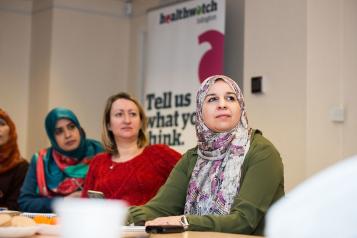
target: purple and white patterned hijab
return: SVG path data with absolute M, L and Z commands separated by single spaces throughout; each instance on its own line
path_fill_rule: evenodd
M 244 98 L 238 85 L 233 80 L 226 76 L 220 75 L 216 75 L 208 78 L 202 83 L 197 93 L 197 97 L 196 102 L 197 106 L 196 111 L 196 132 L 198 140 L 198 158 L 192 173 L 187 192 L 184 214 L 203 215 L 224 215 L 229 214 L 234 199 L 239 192 L 240 188 L 241 168 L 250 146 L 250 142 L 251 128 L 249 128 L 245 108 Z M 228 84 L 235 92 L 241 108 L 241 117 L 238 125 L 230 131 L 226 132 L 214 132 L 207 127 L 204 122 L 202 116 L 202 109 L 205 98 L 209 89 L 218 80 L 222 80 Z

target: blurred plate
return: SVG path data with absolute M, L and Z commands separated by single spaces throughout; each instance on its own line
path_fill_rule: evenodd
M 11 216 L 21 215 L 19 214 L 22 212 L 11 210 L 2 210 L 1 209 L 0 214 L 7 214 Z
M 59 235 L 60 233 L 59 229 L 59 225 L 40 224 L 37 226 L 39 227 L 37 231 L 38 234 L 45 235 Z
M 15 237 L 26 237 L 34 235 L 38 230 L 39 229 L 38 226 L 32 226 L 30 227 L 0 227 L 0 237 L 6 237 L 10 238 Z
M 20 216 L 25 216 L 31 218 L 33 218 L 37 216 L 42 216 L 51 218 L 52 217 L 56 217 L 57 215 L 53 213 L 29 213 L 25 212 L 20 214 L 22 215 Z

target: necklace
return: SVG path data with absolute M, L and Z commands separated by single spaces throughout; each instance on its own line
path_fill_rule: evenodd
M 113 157 L 112 157 L 110 162 L 111 162 L 110 166 L 109 167 L 110 170 L 112 170 L 117 166 L 115 165 L 119 162 L 114 160 L 117 160 Z
M 109 168 L 110 170 L 114 170 L 117 166 L 117 165 L 121 163 L 119 162 L 117 162 L 112 160 L 110 165 Z
M 118 157 L 112 156 L 111 161 L 111 165 L 109 167 L 110 171 L 111 170 L 115 169 L 117 163 L 125 163 L 134 158 L 139 154 L 141 154 L 144 149 L 145 148 L 140 148 L 142 149 L 138 149 L 134 154 L 133 152 L 131 156 L 125 156 L 125 158 L 119 158 L 121 157 L 117 156 Z
M 113 161 L 111 161 L 111 165 L 109 167 L 110 170 L 112 170 L 116 168 L 117 162 Z

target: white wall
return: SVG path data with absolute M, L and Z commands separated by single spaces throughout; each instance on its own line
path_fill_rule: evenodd
M 306 143 L 307 151 L 306 161 L 307 167 L 307 175 L 311 175 L 321 169 L 357 152 L 356 142 L 357 140 L 357 109 L 356 105 L 357 101 L 357 96 L 354 91 L 357 87 L 357 48 L 356 44 L 357 36 L 357 2 L 349 0 L 314 0 L 308 1 L 308 32 L 307 36 L 308 48 L 308 52 L 307 67 L 308 71 L 307 80 L 307 97 L 308 101 L 307 108 L 307 132 L 308 134 Z M 330 116 L 330 111 L 336 107 L 343 107 L 345 110 L 346 121 L 340 123 L 332 122 Z
M 34 13 L 33 11 L 31 26 L 32 24 L 31 39 L 31 51 L 30 58 L 31 60 L 29 90 L 28 111 L 28 125 L 27 150 L 22 153 L 26 153 L 28 158 L 35 152 L 48 144 L 44 126 L 44 118 L 48 111 L 49 97 L 49 84 L 51 48 L 52 17 L 51 6 L 51 1 L 35 1 L 33 7 Z
M 56 106 L 63 106 L 74 110 L 87 133 L 88 137 L 100 139 L 102 114 L 107 97 L 120 91 L 128 91 L 128 86 L 130 38 L 130 19 L 124 14 L 123 1 L 105 0 L 37 0 L 31 1 L 11 0 L 0 0 L 0 44 L 1 48 L 0 63 L 0 77 L 7 87 L 0 87 L 0 105 L 6 109 L 15 120 L 19 133 L 19 143 L 22 154 L 28 158 L 36 151 L 48 145 L 48 141 L 44 127 L 44 119 L 48 111 Z
M 247 105 L 248 118 L 252 127 L 261 129 L 263 133 L 279 150 L 283 159 L 285 169 L 286 187 L 290 188 L 303 179 L 305 174 L 306 140 L 306 54 L 307 49 L 306 42 L 306 2 L 291 0 L 272 0 L 268 1 L 250 0 L 245 2 L 245 37 L 244 60 L 244 86 Z M 264 93 L 260 95 L 251 94 L 250 78 L 254 76 L 263 76 Z
M 129 67 L 129 71 L 128 92 L 132 94 L 144 104 L 144 95 L 143 91 L 144 87 L 143 85 L 145 70 L 145 57 L 146 37 L 147 31 L 146 16 L 147 10 L 158 5 L 159 0 L 140 0 L 138 1 L 134 1 L 132 6 L 133 12 L 130 18 L 130 40 Z
M 343 78 L 342 89 L 343 106 L 346 108 L 346 118 L 343 129 L 343 142 L 342 153 L 343 157 L 352 155 L 357 153 L 356 149 L 357 135 L 357 96 L 356 92 L 357 86 L 357 29 L 356 25 L 357 21 L 357 1 L 353 0 L 346 0 L 342 2 L 343 6 L 343 31 L 342 41 L 343 43 L 343 52 L 341 70 L 341 74 Z
M 129 50 L 130 40 L 129 29 L 129 19 L 122 14 L 122 3 L 119 1 L 107 1 L 101 4 L 97 1 L 93 1 L 97 5 L 85 4 L 80 1 L 56 1 L 62 4 L 55 4 L 53 10 L 52 41 L 49 92 L 49 108 L 60 106 L 71 108 L 78 116 L 83 127 L 87 133 L 88 137 L 100 139 L 102 116 L 104 109 L 106 99 L 111 95 L 120 91 L 126 91 L 128 86 Z
M 349 0 L 308 0 L 304 1 L 286 0 L 272 0 L 268 1 L 250 0 L 246 2 L 245 16 L 245 50 L 244 85 L 250 122 L 253 127 L 261 128 L 267 137 L 277 146 L 283 157 L 285 168 L 286 188 L 289 190 L 304 179 L 324 168 L 350 155 L 357 153 L 356 141 L 357 123 L 357 115 L 356 110 L 357 95 L 353 92 L 357 87 L 356 71 L 357 61 L 356 39 L 357 35 L 357 2 Z M 263 95 L 253 95 L 249 92 L 250 88 L 250 76 L 262 75 L 266 84 L 266 89 Z M 330 116 L 331 109 L 341 106 L 344 108 L 346 117 L 343 123 L 332 122 Z
M 28 110 L 28 96 L 30 60 L 30 43 L 31 21 L 31 3 L 23 3 L 13 0 L 1 0 L 0 3 L 0 107 L 7 111 L 16 124 L 18 136 L 18 143 L 22 152 L 26 151 L 26 144 L 28 132 L 27 116 Z M 24 157 L 27 153 L 22 153 Z

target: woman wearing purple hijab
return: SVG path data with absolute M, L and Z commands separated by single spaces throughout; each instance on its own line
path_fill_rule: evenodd
M 197 146 L 187 151 L 173 170 L 166 183 L 155 197 L 144 205 L 130 208 L 128 222 L 137 224 L 144 222 L 146 226 L 161 225 L 182 225 L 186 230 L 197 231 L 210 231 L 234 233 L 262 235 L 264 228 L 264 217 L 269 207 L 276 201 L 284 195 L 284 188 L 283 165 L 279 152 L 260 132 L 249 127 L 245 107 L 244 98 L 238 85 L 229 77 L 221 75 L 216 75 L 208 78 L 202 83 L 197 94 L 196 123 Z

